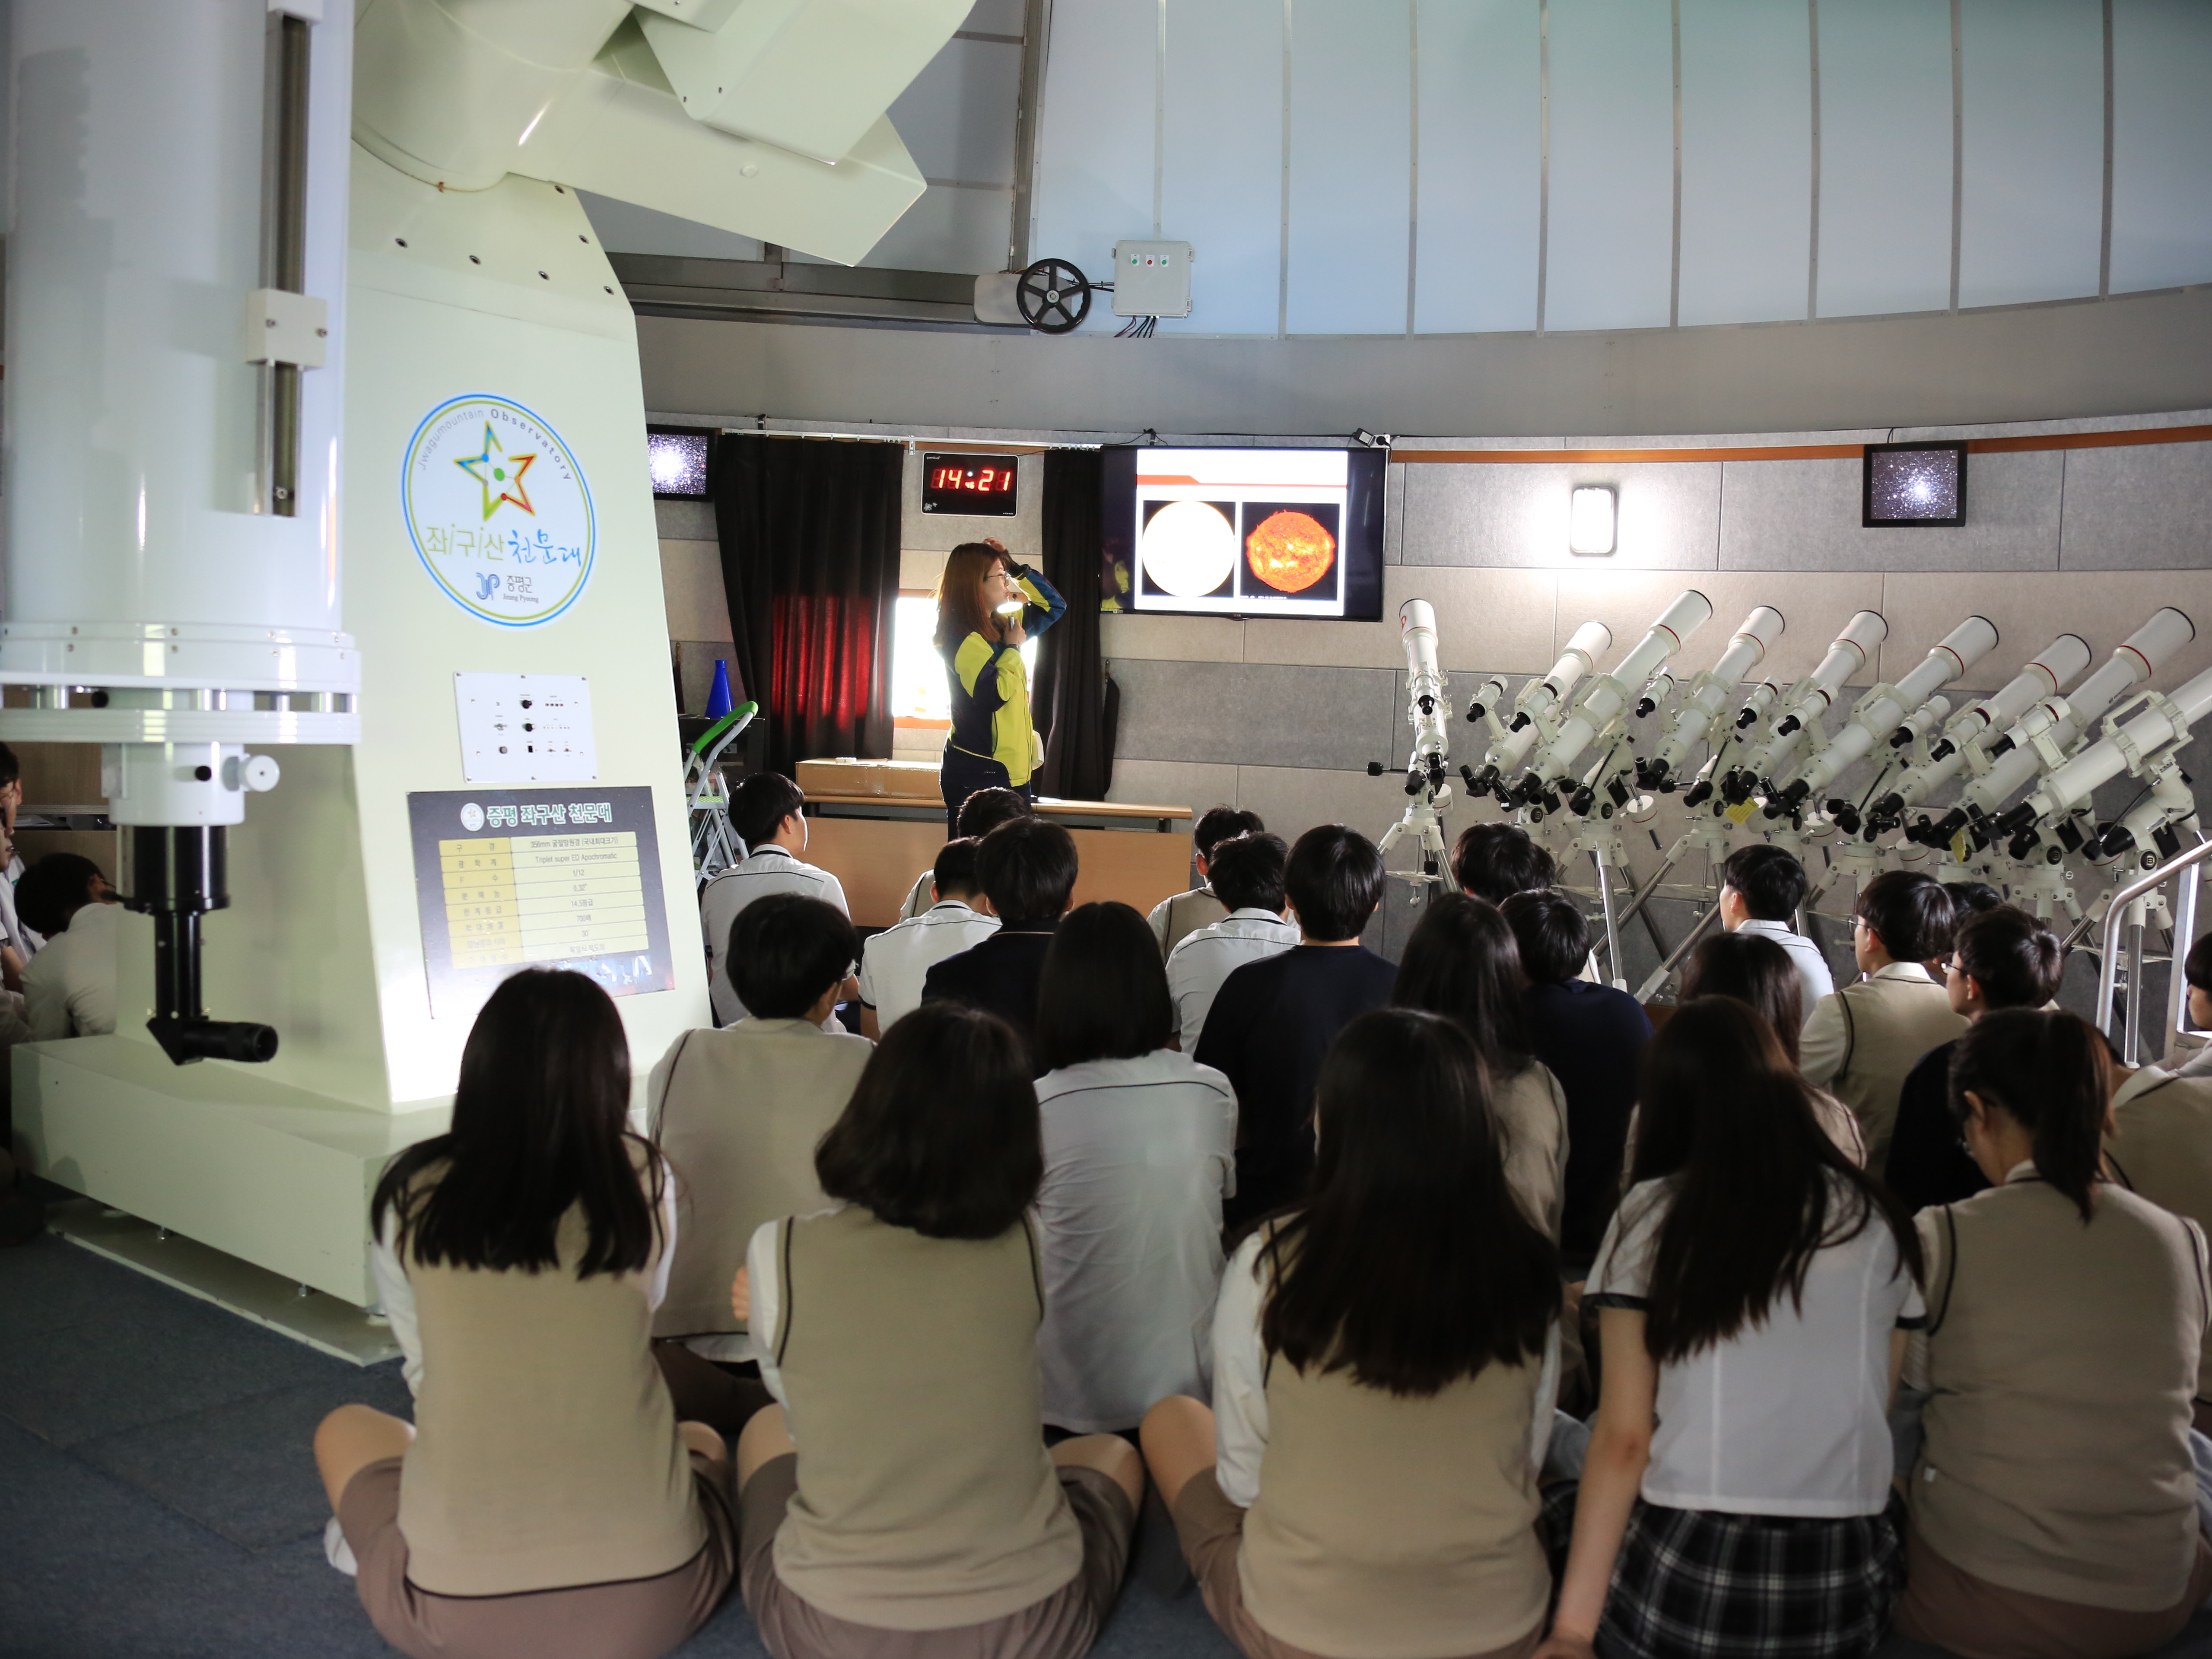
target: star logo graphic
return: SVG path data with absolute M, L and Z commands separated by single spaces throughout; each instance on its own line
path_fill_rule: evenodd
M 454 464 L 478 483 L 483 491 L 483 519 L 489 521 L 501 502 L 510 503 L 535 517 L 535 511 L 521 481 L 538 455 L 532 453 L 511 456 L 505 454 L 489 422 L 485 425 L 483 450 L 476 457 L 457 458 Z

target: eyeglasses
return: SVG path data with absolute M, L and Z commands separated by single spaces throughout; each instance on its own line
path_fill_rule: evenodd
M 1966 971 L 1961 964 L 1955 957 L 1947 960 L 1942 965 L 1947 975 L 1954 974 L 1964 976 Z

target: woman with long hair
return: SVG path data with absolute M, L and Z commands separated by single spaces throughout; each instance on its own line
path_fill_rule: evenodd
M 1062 920 L 1044 959 L 1033 1039 L 1045 1170 L 1036 1206 L 1047 1312 L 1037 1341 L 1046 1423 L 1078 1432 L 1135 1429 L 1151 1404 L 1169 1394 L 1203 1392 L 1211 1369 L 1210 1332 L 1223 1260 L 1220 1239 L 1224 1190 L 1233 1186 L 1237 1097 L 1225 1076 L 1170 1047 L 1176 1016 L 1155 936 L 1143 915 L 1126 905 L 1109 902 L 1082 905 Z
M 1565 1094 L 1552 1072 L 1534 1057 L 1522 1002 L 1523 981 L 1516 937 L 1496 905 L 1465 893 L 1446 893 L 1433 899 L 1405 948 L 1392 1000 L 1394 1006 L 1419 1009 L 1452 1018 L 1469 1035 L 1486 1069 L 1504 1147 L 1508 1182 L 1534 1219 L 1557 1240 L 1569 1148 Z
M 2118 1659 L 2160 1647 L 2179 1632 L 2212 1589 L 2212 1553 L 2200 1531 L 2198 1489 L 2189 1437 L 2207 1310 L 2205 1238 L 2199 1228 L 2104 1177 L 2100 1138 L 2110 1130 L 2111 1064 L 2103 1037 L 2070 1013 L 2017 1008 L 1983 1014 L 1954 1045 L 1949 1079 L 1953 1112 L 1968 1150 L 1992 1185 L 1971 1197 L 1919 1212 L 1931 1316 L 1907 1376 L 1925 1390 L 1923 1448 L 1910 1480 L 1909 1582 L 1894 1621 L 1899 1633 L 1977 1659 Z
M 765 1384 L 779 1402 L 752 1418 L 737 1446 L 744 1537 L 739 1588 L 775 1659 L 828 1659 L 894 1650 L 912 1659 L 1006 1653 L 1027 1659 L 1079 1659 L 1103 1627 L 1120 1583 L 1142 1490 L 1142 1462 L 1128 1443 L 1109 1434 L 1076 1437 L 1046 1451 L 1042 1438 L 1036 1336 L 1046 1302 L 1028 1212 L 1044 1171 L 1029 1052 L 1013 1027 L 979 1008 L 927 1001 L 890 1027 L 815 1158 L 821 1188 L 839 1207 L 768 1223 L 757 1232 L 732 1293 L 733 1311 L 749 1320 Z
M 1893 1450 L 1886 1415 L 1908 1329 L 1922 1322 L 1917 1241 L 1910 1218 L 1821 1129 L 1812 1096 L 1762 1017 L 1731 997 L 1686 1002 L 1659 1030 L 1646 1054 L 1631 1182 L 1594 1263 L 1584 1298 L 1601 1311 L 1601 1398 L 1583 1473 L 1567 1567 L 1545 1659 L 1587 1659 L 1597 1644 L 1620 1659 L 1724 1659 L 1785 1652 L 1808 1659 L 1860 1659 L 1880 1642 L 1903 1573 L 1902 1504 L 1892 1496 Z
M 1706 996 L 1728 996 L 1747 1004 L 1766 1022 L 1792 1067 L 1797 1064 L 1799 1038 L 1804 1018 L 1802 1000 L 1802 976 L 1788 951 L 1770 937 L 1739 931 L 1717 933 L 1703 941 L 1692 954 L 1680 988 L 1683 1001 Z M 1824 1129 L 1854 1163 L 1863 1168 L 1867 1155 L 1864 1133 L 1850 1109 L 1826 1091 L 1813 1090 L 1816 1111 Z
M 975 790 L 1007 787 L 1029 798 L 1030 776 L 1040 757 L 1030 712 L 1026 665 L 1019 649 L 1027 640 L 1039 636 L 1066 613 L 1066 602 L 1036 570 L 1014 560 L 1000 542 L 989 538 L 959 544 L 950 552 L 939 584 L 934 642 L 948 673 L 952 720 L 939 773 L 949 836 L 957 835 L 959 806 Z
M 318 1428 L 313 1451 L 336 1516 L 331 1558 L 355 1565 L 361 1600 L 380 1634 L 416 1659 L 569 1654 L 651 1659 L 680 1644 L 712 1613 L 732 1580 L 738 1543 L 724 1443 L 702 1424 L 678 1423 L 649 1349 L 653 1314 L 665 1291 L 675 1233 L 673 1186 L 659 1152 L 626 1127 L 631 1080 L 623 1024 L 605 992 L 580 974 L 528 969 L 503 981 L 485 1004 L 465 1043 L 448 1132 L 410 1147 L 389 1164 L 371 1200 L 374 1273 L 416 1404 L 414 1425 L 362 1406 L 340 1407 Z
M 1145 1454 L 1210 1613 L 1249 1659 L 1389 1654 L 1524 1656 L 1539 1637 L 1551 1583 L 1537 1532 L 1539 1469 L 1550 1437 L 1562 1297 L 1557 1249 L 1510 1191 L 1491 1097 L 1474 1043 L 1454 1020 L 1407 1008 L 1364 1013 L 1346 1026 L 1323 1062 L 1317 1090 L 1318 1156 L 1313 1182 L 1300 1202 L 1247 1237 L 1227 1267 L 1214 1321 L 1213 1409 L 1182 1395 L 1157 1404 L 1142 1425 Z

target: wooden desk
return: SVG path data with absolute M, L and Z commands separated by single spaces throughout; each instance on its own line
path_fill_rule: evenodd
M 915 876 L 931 866 L 945 839 L 945 807 L 937 797 L 807 791 L 809 842 L 805 859 L 839 877 L 855 925 L 881 928 L 894 924 Z M 1119 901 L 1145 913 L 1162 900 L 1188 888 L 1191 814 L 1188 807 L 1139 804 L 1042 800 L 1036 811 L 1070 830 L 1081 865 L 1073 902 Z

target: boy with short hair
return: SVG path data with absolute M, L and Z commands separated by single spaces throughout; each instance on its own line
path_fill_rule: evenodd
M 2183 970 L 2187 988 L 2185 1011 L 2187 1024 L 2199 1031 L 2212 1027 L 2212 933 L 2199 938 L 2185 954 Z M 2171 1074 L 2184 1077 L 2212 1076 L 2212 1042 L 2209 1042 L 2189 1054 Z
M 17 908 L 24 924 L 45 937 L 46 942 L 23 970 L 24 1001 L 32 1041 L 114 1033 L 117 1017 L 117 939 L 122 908 L 118 895 L 93 860 L 73 853 L 50 853 L 27 871 L 16 890 Z
M 1167 962 L 1167 978 L 1176 1015 L 1176 1039 L 1183 1052 L 1195 1054 L 1212 1002 L 1230 973 L 1244 965 L 1279 953 L 1298 944 L 1298 927 L 1284 920 L 1285 871 L 1289 849 L 1280 836 L 1259 832 L 1236 836 L 1218 843 L 1208 862 L 1208 884 L 1228 912 L 1224 919 L 1189 933 L 1173 947 Z
M 1194 1058 L 1230 1077 L 1239 1103 L 1236 1195 L 1224 1207 L 1224 1224 L 1231 1229 L 1296 1200 L 1306 1188 L 1314 1164 L 1313 1095 L 1324 1055 L 1339 1033 L 1356 1016 L 1388 1004 L 1395 978 L 1395 965 L 1364 948 L 1359 937 L 1380 901 L 1385 881 L 1383 859 L 1373 842 L 1339 823 L 1306 830 L 1289 854 L 1284 892 L 1301 934 L 1298 945 L 1230 972 L 1213 999 Z
M 1833 991 L 1832 977 L 1822 951 L 1814 942 L 1793 930 L 1792 924 L 1808 889 L 1808 877 L 1798 860 L 1783 849 L 1764 842 L 1735 849 L 1723 865 L 1719 907 L 1723 929 L 1768 938 L 1786 951 L 1800 980 L 1801 1006 L 1808 1012 Z
M 1193 862 L 1200 885 L 1158 903 L 1147 916 L 1156 938 L 1160 941 L 1164 959 L 1189 934 L 1225 919 L 1232 907 L 1224 904 L 1213 890 L 1209 863 L 1218 847 L 1237 836 L 1264 833 L 1265 825 L 1258 813 L 1223 805 L 1212 806 L 1200 817 L 1193 830 Z
M 1620 1195 L 1621 1170 L 1642 1053 L 1653 1031 L 1642 1006 L 1626 992 L 1579 977 L 1590 951 L 1590 929 L 1572 898 L 1549 889 L 1533 889 L 1510 895 L 1499 908 L 1514 933 L 1528 987 L 1522 1003 L 1536 1059 L 1553 1072 L 1566 1099 L 1568 1155 L 1563 1183 L 1560 1236 L 1563 1266 L 1571 1278 L 1579 1278 L 1594 1260 Z
M 1502 823 L 1480 823 L 1463 830 L 1454 843 L 1448 862 L 1461 890 L 1498 905 L 1516 892 L 1550 889 L 1557 876 L 1553 856 L 1518 825 Z
M 732 924 L 746 906 L 775 893 L 793 893 L 828 902 L 842 914 L 850 915 L 842 885 L 834 874 L 800 860 L 809 842 L 803 794 L 796 782 L 779 773 L 765 772 L 749 775 L 731 792 L 729 814 L 732 827 L 749 849 L 747 858 L 709 880 L 699 899 L 708 962 L 710 999 L 717 1023 L 726 1025 L 744 1018 L 748 1012 L 730 980 L 726 949 Z
M 681 1038 L 652 1073 L 647 1093 L 653 1135 L 676 1172 L 683 1208 L 665 1296 L 654 1317 L 654 1338 L 686 1352 L 658 1351 L 672 1383 L 690 1406 L 703 1399 L 716 1426 L 736 1412 L 728 1379 L 702 1362 L 738 1363 L 751 1358 L 745 1328 L 732 1314 L 730 1288 L 754 1231 L 765 1220 L 826 1206 L 814 1169 L 814 1146 L 842 1113 L 873 1049 L 871 1042 L 838 1029 L 830 1014 L 849 985 L 859 939 L 848 919 L 825 901 L 777 892 L 747 905 L 732 924 L 729 956 L 735 987 L 751 1016 L 728 1029 L 696 1029 Z M 728 1408 L 710 1403 L 730 1391 Z
M 925 974 L 921 1000 L 952 1000 L 982 1008 L 1008 1020 L 1027 1041 L 1031 1037 L 1043 961 L 1060 919 L 1069 908 L 1080 867 L 1073 839 L 1063 826 L 1034 815 L 1004 823 L 984 837 L 977 851 L 976 877 L 1000 923 L 999 929 L 969 949 L 936 962 Z
M 1001 787 L 990 787 L 973 792 L 963 801 L 957 820 L 957 838 L 979 842 L 1000 823 L 1034 813 L 1032 803 L 1018 791 Z M 929 910 L 936 901 L 931 894 L 934 881 L 934 867 L 921 872 L 903 903 L 900 914 L 902 921 L 919 917 Z
M 1877 875 L 1862 891 L 1854 915 L 1854 954 L 1864 978 L 1822 999 L 1808 1019 L 1801 1042 L 1800 1070 L 1807 1081 L 1838 1097 L 1855 1113 L 1865 1134 L 1869 1169 L 1886 1167 L 1905 1079 L 1929 1050 L 1959 1036 L 1969 1024 L 1923 964 L 1951 949 L 1954 929 L 1953 902 L 1933 878 L 1922 872 L 1895 871 Z
M 997 931 L 1000 925 L 979 892 L 976 871 L 979 839 L 966 836 L 945 843 L 931 872 L 932 908 L 869 938 L 863 947 L 859 980 L 862 1035 L 872 1039 L 921 1003 L 927 973 L 937 963 L 969 949 Z

